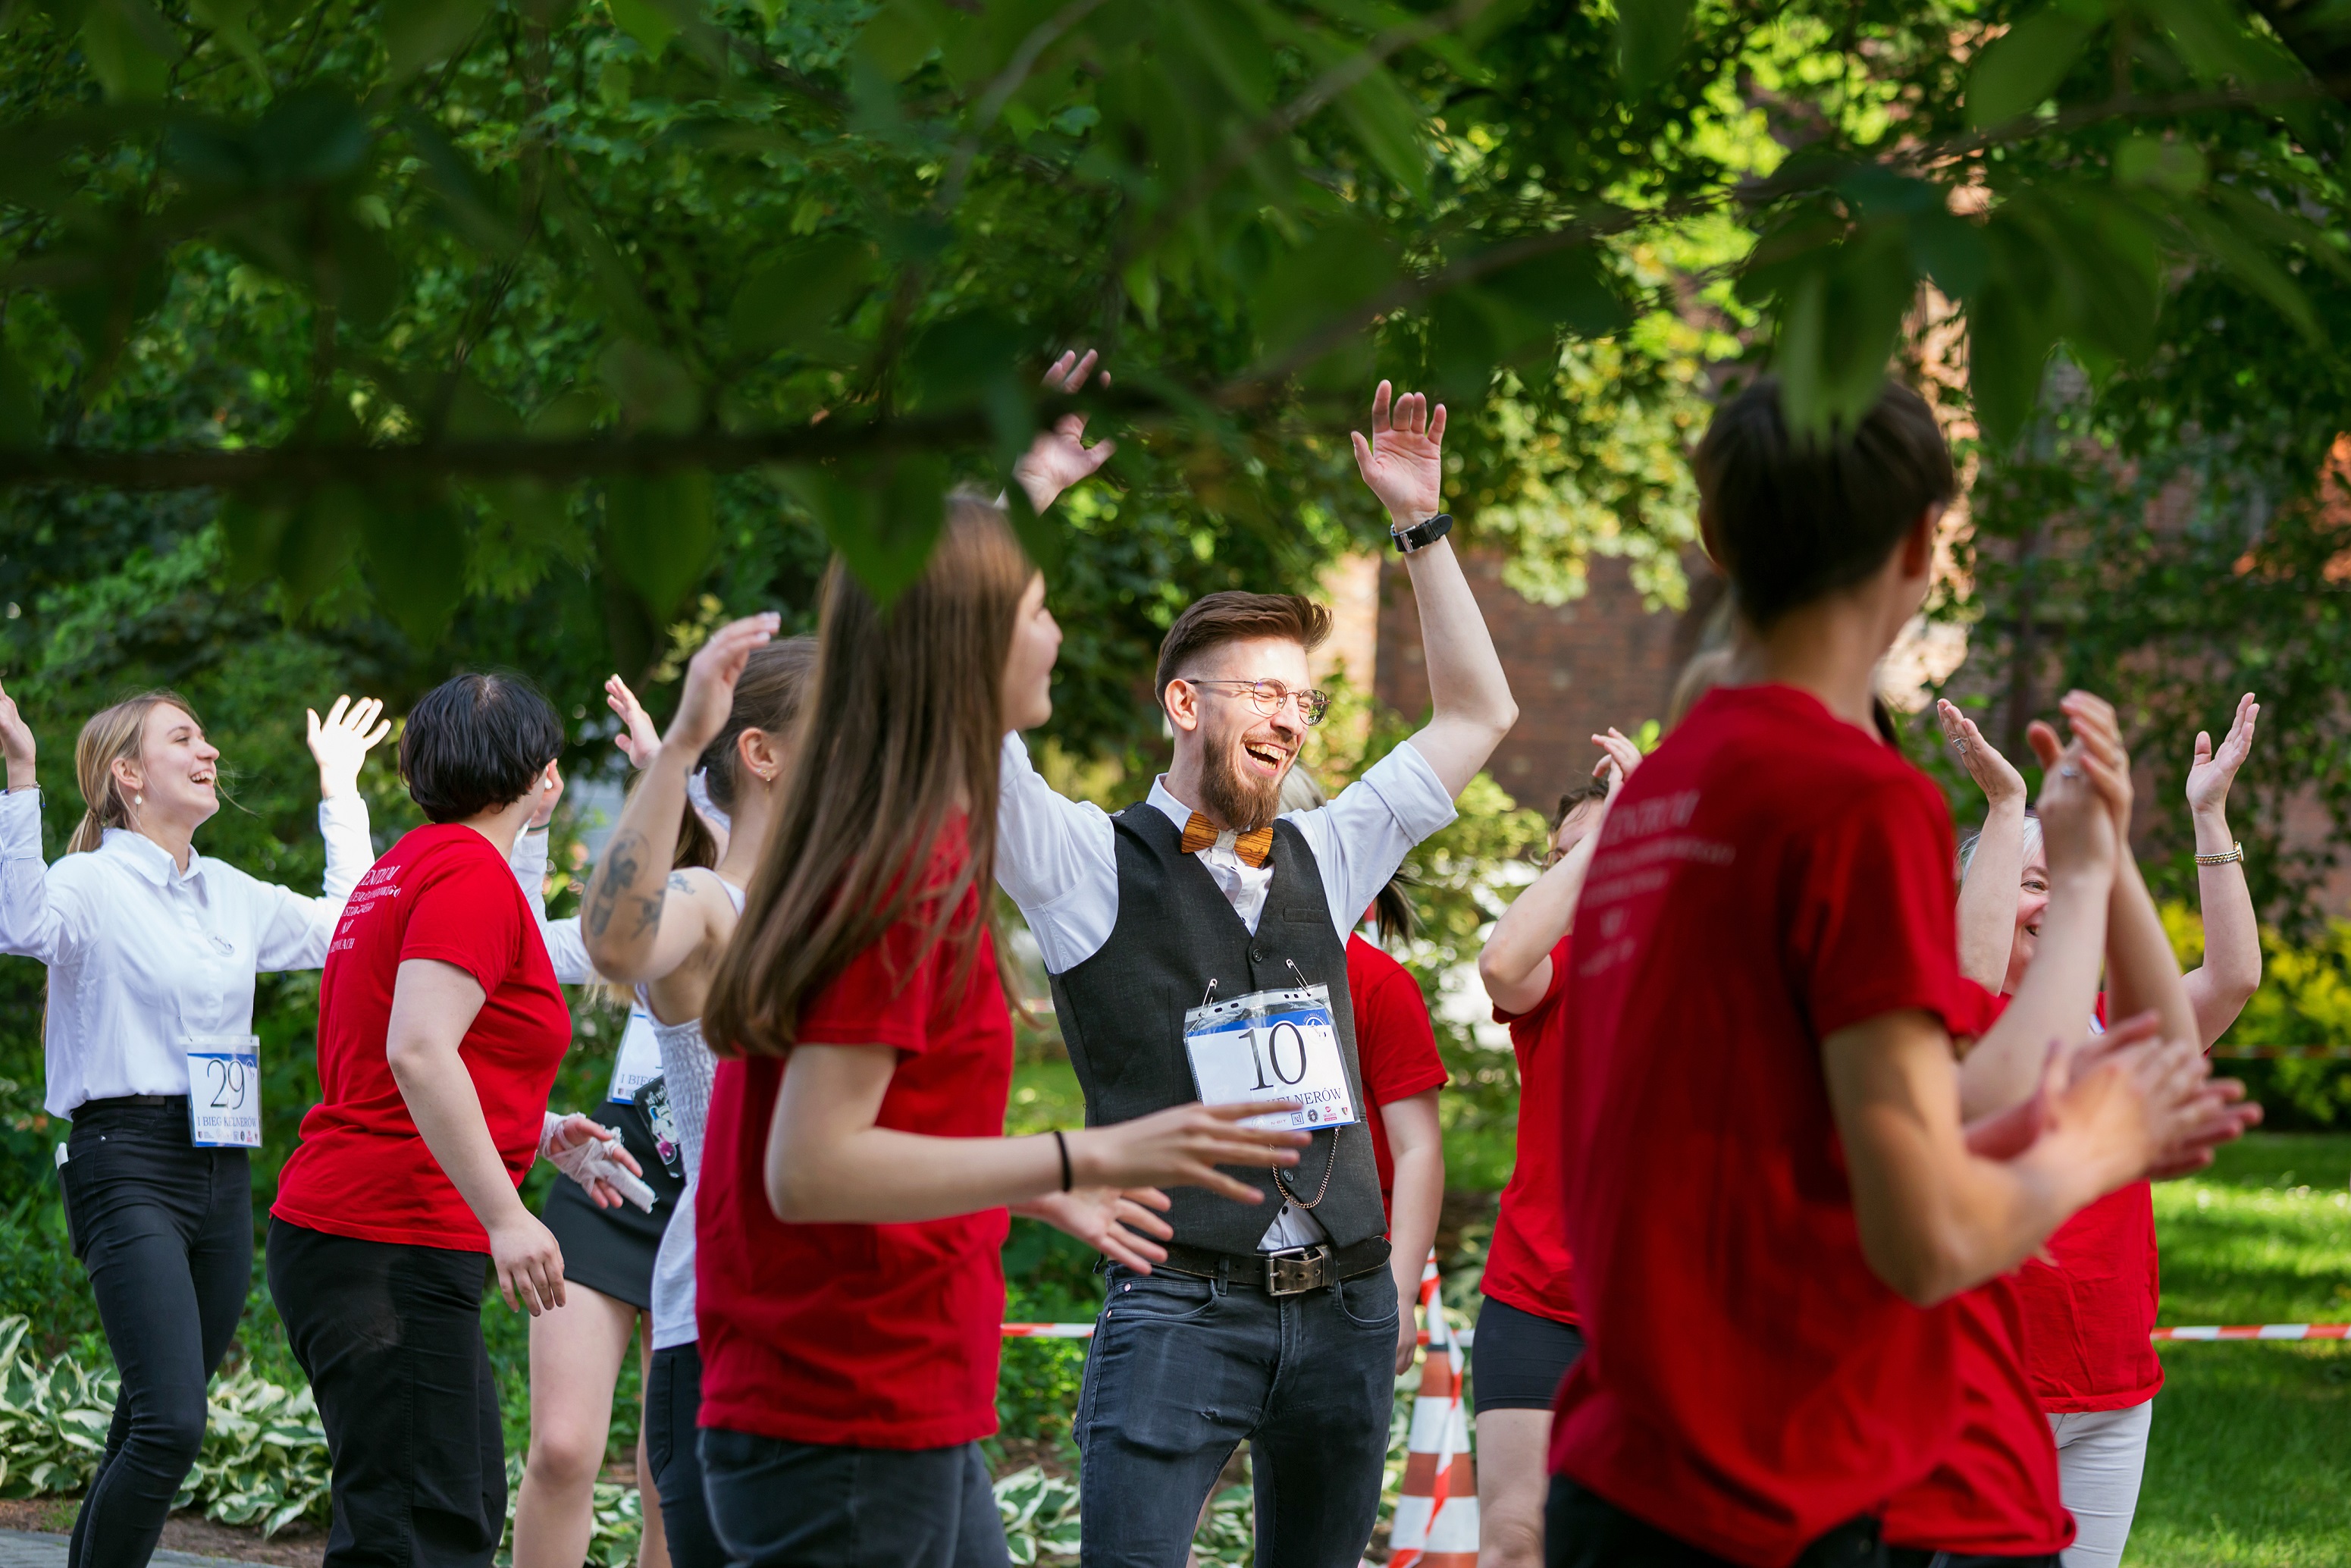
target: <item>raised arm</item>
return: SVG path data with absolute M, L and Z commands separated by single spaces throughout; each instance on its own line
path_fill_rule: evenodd
M 5 757 L 7 793 L 0 799 L 0 951 L 52 964 L 67 955 L 86 936 L 87 916 L 77 897 L 51 885 L 42 854 L 40 800 L 36 773 L 37 742 L 12 696 L 0 689 L 0 753 Z
M 1448 538 L 1406 554 L 1404 561 L 1416 595 L 1433 712 L 1430 723 L 1411 740 L 1456 799 L 1480 770 L 1516 720 L 1518 710 L 1489 632 Z M 1382 381 L 1374 393 L 1371 436 L 1350 433 L 1360 473 L 1391 517 L 1392 532 L 1426 520 L 1440 511 L 1443 476 L 1441 446 L 1447 411 L 1416 392 L 1392 398 L 1391 383 Z
M 1605 736 L 1591 737 L 1607 752 L 1601 766 L 1608 769 L 1607 796 L 1594 807 L 1581 804 L 1562 823 L 1553 841 L 1553 862 L 1511 903 L 1498 921 L 1479 959 L 1479 977 L 1493 1005 L 1505 1013 L 1523 1014 L 1532 1009 L 1551 989 L 1553 949 L 1572 927 L 1573 912 L 1600 840 L 1607 812 L 1629 771 L 1639 765 L 1640 754 L 1631 742 L 1612 727 Z
M 2216 751 L 2208 732 L 2199 731 L 2186 789 L 2194 828 L 2204 937 L 2203 962 L 2185 977 L 2186 989 L 2197 1019 L 2199 1040 L 2209 1049 L 2232 1024 L 2261 983 L 2262 956 L 2257 921 L 2241 860 L 2227 821 L 2226 805 L 2234 778 L 2249 754 L 2261 710 L 2252 693 L 2241 696 L 2230 729 Z M 2212 858 L 2234 854 L 2237 858 L 2210 864 Z
M 1984 738 L 1975 722 L 1948 700 L 1937 704 L 1945 732 L 1963 766 L 1986 796 L 1986 817 L 1962 876 L 1958 904 L 1959 954 L 1961 973 L 1994 993 L 2003 990 L 2014 943 L 2018 890 L 2023 868 L 2023 833 L 2028 793 L 2022 775 Z
M 2027 735 L 2044 768 L 2041 816 L 2051 883 L 2036 953 L 2008 1008 L 1969 1053 L 1961 1067 L 1962 1109 L 1969 1121 L 2004 1112 L 2032 1097 L 2042 1081 L 2052 1040 L 2077 1040 L 2091 1019 L 2107 936 L 2107 922 L 2117 865 L 2117 835 L 2100 793 L 2100 779 L 2108 779 L 2128 766 L 2110 731 L 2088 721 L 2099 699 L 2076 692 L 2060 705 L 2074 727 L 2074 743 L 2061 747 L 2054 730 L 2036 720 Z
M 268 972 L 319 968 L 350 893 L 375 859 L 366 803 L 357 785 L 367 754 L 389 734 L 391 723 L 381 719 L 382 705 L 379 699 L 339 696 L 323 719 L 316 710 L 306 710 L 308 745 L 318 766 L 320 798 L 319 821 L 326 861 L 320 895 L 313 899 L 284 888 L 276 888 L 277 904 L 256 942 L 256 968 Z
M 697 758 L 725 726 L 733 704 L 735 689 L 752 651 L 770 641 L 780 622 L 775 612 L 763 612 L 731 622 L 713 633 L 690 661 L 679 707 L 664 739 L 632 791 L 586 892 L 582 929 L 589 956 L 600 972 L 616 980 L 642 982 L 663 978 L 687 960 L 710 934 L 708 898 L 725 899 L 715 879 L 671 871 L 682 815 L 690 809 L 686 779 Z

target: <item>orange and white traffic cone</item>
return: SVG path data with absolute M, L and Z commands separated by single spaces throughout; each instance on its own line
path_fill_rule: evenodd
M 1406 1464 L 1392 1527 L 1389 1568 L 1476 1568 L 1479 1531 L 1479 1517 L 1474 1468 L 1462 1396 L 1463 1355 L 1437 1295 L 1439 1278 L 1433 1249 L 1425 1266 L 1419 1295 L 1426 1327 L 1421 1382 L 1413 1407 Z

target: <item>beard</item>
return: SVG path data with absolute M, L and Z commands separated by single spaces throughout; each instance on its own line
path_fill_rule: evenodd
M 1205 806 L 1238 832 L 1253 831 L 1272 822 L 1278 815 L 1281 774 L 1266 780 L 1241 773 L 1233 762 L 1231 750 L 1224 747 L 1208 747 L 1204 755 L 1201 785 Z

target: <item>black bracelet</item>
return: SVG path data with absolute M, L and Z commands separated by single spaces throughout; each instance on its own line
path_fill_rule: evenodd
M 1056 1140 L 1060 1156 L 1061 1174 L 1061 1190 L 1064 1193 L 1071 1192 L 1073 1185 L 1073 1172 L 1065 1135 L 1061 1130 L 1055 1130 L 1052 1134 Z

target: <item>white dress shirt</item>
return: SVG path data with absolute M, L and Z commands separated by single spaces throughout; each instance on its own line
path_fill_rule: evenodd
M 250 1033 L 256 974 L 321 967 L 346 900 L 374 859 L 365 800 L 354 794 L 321 801 L 318 819 L 327 854 L 322 895 L 309 898 L 193 852 L 183 873 L 162 847 L 132 831 L 107 830 L 99 849 L 43 864 L 39 791 L 28 789 L 0 794 L 0 952 L 38 959 L 48 967 L 45 1045 L 47 1112 L 67 1118 L 85 1101 L 141 1094 L 184 1095 L 189 1091 L 184 1037 Z
M 550 922 L 546 916 L 545 881 L 549 861 L 549 833 L 543 830 L 529 830 L 517 834 L 509 862 L 538 921 L 556 977 L 559 983 L 580 985 L 601 980 L 586 951 L 578 915 Z
M 1117 923 L 1119 895 L 1114 825 L 1102 808 L 1060 796 L 1037 772 L 1019 735 L 1007 735 L 1001 758 L 996 871 L 998 883 L 1020 908 L 1050 974 L 1064 974 L 1102 949 Z M 1314 856 L 1336 931 L 1343 944 L 1412 847 L 1450 823 L 1456 816 L 1453 800 L 1424 757 L 1406 740 L 1322 809 L 1282 814 L 1298 829 Z M 1197 856 L 1249 929 L 1254 934 L 1265 904 L 1273 870 L 1240 861 L 1228 832 Z M 1267 1251 L 1319 1242 L 1325 1234 L 1311 1214 L 1286 1201 L 1259 1244 Z M 1171 795 L 1163 775 L 1155 780 L 1147 800 L 1180 830 L 1188 823 L 1193 809 Z M 1344 987 L 1344 973 L 1317 979 Z

